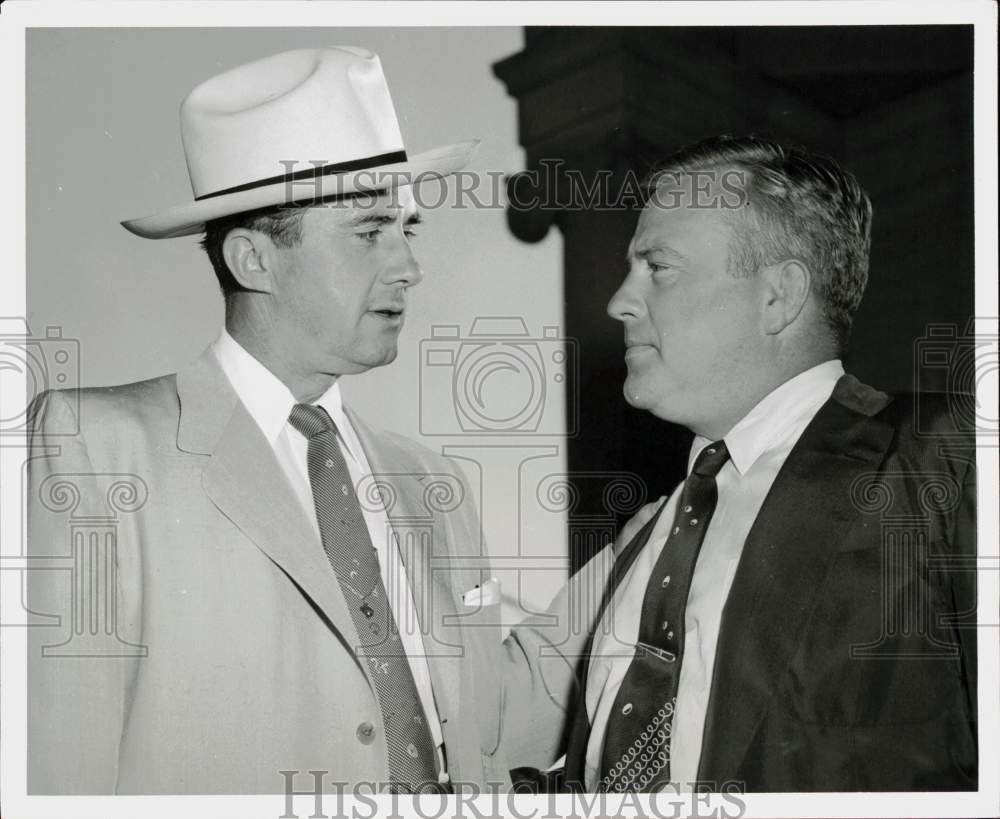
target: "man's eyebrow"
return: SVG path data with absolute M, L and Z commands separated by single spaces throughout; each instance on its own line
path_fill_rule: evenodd
M 348 220 L 349 227 L 372 226 L 381 226 L 394 223 L 397 220 L 395 216 L 385 213 L 363 213 L 354 216 Z
M 658 254 L 668 256 L 682 262 L 687 262 L 688 258 L 683 254 L 667 245 L 660 244 L 647 247 L 637 250 L 631 250 L 626 256 L 627 263 L 634 258 L 639 258 L 644 260 L 653 255 Z
M 366 226 L 383 226 L 392 224 L 396 222 L 397 218 L 396 214 L 383 212 L 381 213 L 363 213 L 355 216 L 348 220 L 348 226 L 352 228 Z M 405 225 L 414 225 L 423 222 L 422 218 L 418 213 L 414 213 L 406 218 Z

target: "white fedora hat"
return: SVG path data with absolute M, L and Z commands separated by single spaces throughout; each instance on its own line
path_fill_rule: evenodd
M 474 140 L 441 147 L 409 158 L 405 150 L 396 115 L 378 56 L 362 48 L 342 46 L 288 51 L 243 65 L 207 80 L 193 90 L 181 104 L 181 133 L 194 199 L 150 216 L 122 221 L 127 230 L 146 238 L 166 238 L 202 232 L 206 221 L 264 207 L 366 191 L 377 191 L 455 172 L 467 164 L 478 142 Z

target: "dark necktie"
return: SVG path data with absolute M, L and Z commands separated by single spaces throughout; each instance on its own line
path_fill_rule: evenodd
M 390 780 L 395 791 L 413 790 L 424 783 L 437 782 L 434 744 L 379 570 L 379 565 L 345 460 L 338 444 L 336 426 L 325 410 L 317 406 L 298 404 L 291 411 L 290 423 L 308 439 L 308 469 L 323 546 L 345 598 L 359 636 L 358 654 L 368 667 L 380 707 L 386 742 Z
M 692 576 L 699 552 L 717 503 L 716 475 L 729 458 L 725 442 L 719 441 L 702 449 L 684 485 L 670 533 L 651 574 L 644 597 L 635 654 L 619 690 L 610 713 L 601 763 L 599 791 L 649 792 L 670 782 L 670 742 L 685 635 L 684 614 Z

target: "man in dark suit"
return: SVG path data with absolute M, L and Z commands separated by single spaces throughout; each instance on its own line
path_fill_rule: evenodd
M 652 791 L 664 788 L 739 787 L 748 791 L 975 790 L 978 783 L 975 604 L 975 450 L 969 430 L 958 429 L 946 401 L 930 396 L 893 398 L 845 374 L 840 360 L 868 277 L 871 204 L 855 178 L 830 159 L 756 138 L 715 138 L 678 152 L 652 179 L 649 198 L 629 248 L 627 276 L 609 304 L 609 313 L 624 324 L 628 373 L 623 392 L 630 404 L 694 431 L 687 479 L 671 496 L 643 510 L 614 547 L 602 608 L 579 662 L 571 654 L 576 642 L 547 640 L 537 628 L 514 633 L 526 655 L 545 657 L 550 716 L 570 702 L 565 780 L 588 791 Z M 606 573 L 587 568 L 579 586 Z M 571 589 L 554 607 L 581 593 Z

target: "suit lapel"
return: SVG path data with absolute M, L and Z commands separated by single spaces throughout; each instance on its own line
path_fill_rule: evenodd
M 850 499 L 852 482 L 881 463 L 895 430 L 883 417 L 872 417 L 887 405 L 888 398 L 845 375 L 790 453 L 778 475 L 747 538 L 722 618 L 699 770 L 699 779 L 721 781 L 735 778 L 774 689 L 797 648 L 820 584 L 826 575 L 836 549 L 859 512 Z
M 274 563 L 312 602 L 327 619 L 353 658 L 359 641 L 352 618 L 321 545 L 319 538 L 287 480 L 266 438 L 236 395 L 210 349 L 189 369 L 178 374 L 178 390 L 182 409 L 177 443 L 183 450 L 211 455 L 202 473 L 203 488 L 217 508 L 256 544 Z

